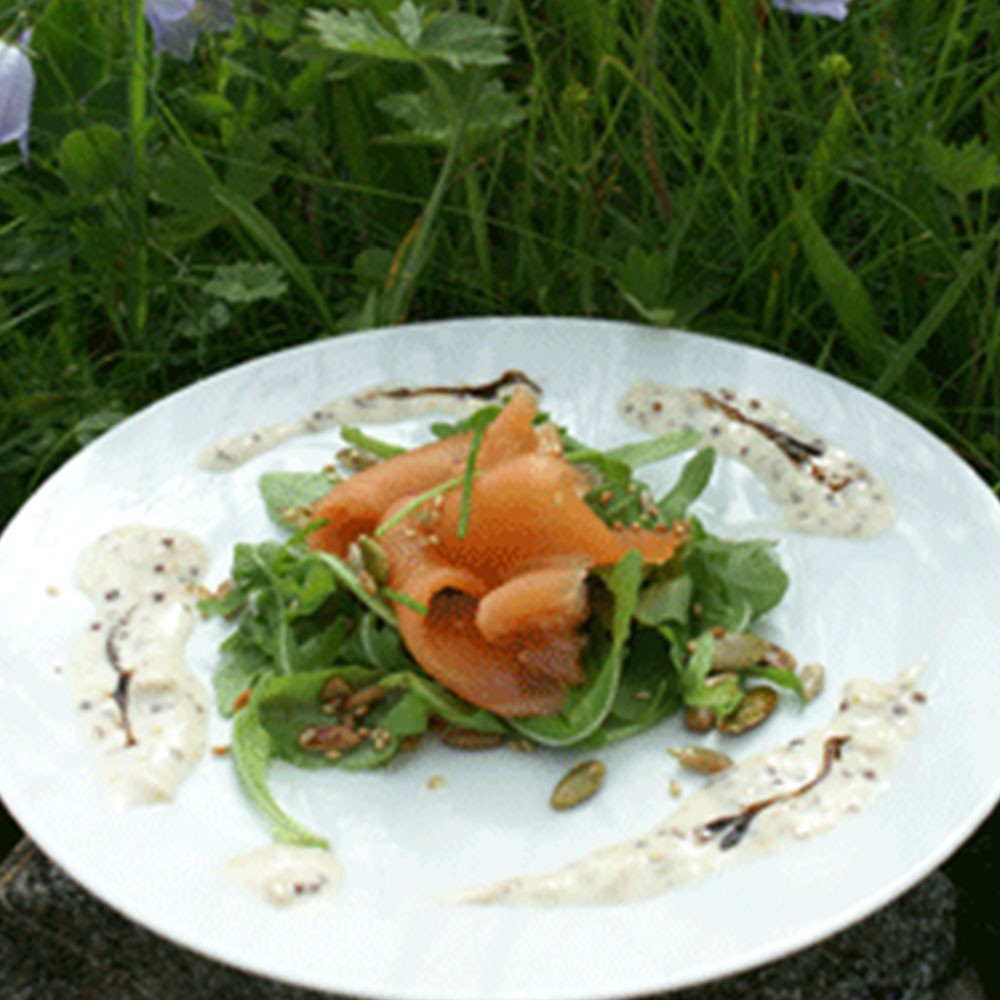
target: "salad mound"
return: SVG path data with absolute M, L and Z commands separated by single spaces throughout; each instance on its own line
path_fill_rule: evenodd
M 202 612 L 233 622 L 214 680 L 219 710 L 234 720 L 230 750 L 240 783 L 253 803 L 271 820 L 276 839 L 309 844 L 326 843 L 285 814 L 266 784 L 269 765 L 275 758 L 303 768 L 382 766 L 432 732 L 457 746 L 491 746 L 511 736 L 547 747 L 595 748 L 639 734 L 678 712 L 695 710 L 724 727 L 760 694 L 784 688 L 803 695 L 794 667 L 772 655 L 776 647 L 747 630 L 781 600 L 789 582 L 769 541 L 727 541 L 710 534 L 689 510 L 711 478 L 716 454 L 709 447 L 694 451 L 672 487 L 657 499 L 635 471 L 697 446 L 698 433 L 686 432 L 603 450 L 588 447 L 541 413 L 532 394 L 518 389 L 502 404 L 489 404 L 459 423 L 432 425 L 436 441 L 409 451 L 346 427 L 341 434 L 366 467 L 343 477 L 333 471 L 265 474 L 259 482 L 271 516 L 290 533 L 286 540 L 237 544 L 229 581 L 201 603 Z

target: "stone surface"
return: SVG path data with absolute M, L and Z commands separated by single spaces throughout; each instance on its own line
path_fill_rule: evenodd
M 276 984 L 214 963 L 177 947 L 135 926 L 82 890 L 26 840 L 21 841 L 0 869 L 0 1000 L 113 1000 L 117 998 L 144 1000 L 318 1000 L 324 994 Z M 955 967 L 956 890 L 950 878 L 939 870 L 895 902 L 847 931 L 788 959 L 718 983 L 671 994 L 671 1000 L 949 1000 L 950 989 L 955 1000 L 975 1000 L 975 976 L 948 976 Z

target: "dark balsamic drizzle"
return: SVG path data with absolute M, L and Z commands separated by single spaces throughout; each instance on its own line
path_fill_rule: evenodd
M 823 763 L 817 775 L 804 784 L 792 790 L 752 803 L 738 813 L 723 816 L 705 823 L 696 830 L 695 834 L 699 841 L 706 842 L 723 833 L 725 834 L 718 843 L 719 850 L 729 850 L 740 843 L 756 816 L 773 805 L 799 797 L 808 792 L 828 776 L 834 763 L 840 759 L 842 747 L 851 740 L 849 736 L 832 736 L 825 741 L 823 751 Z
M 117 620 L 107 634 L 104 646 L 106 658 L 118 677 L 112 697 L 119 711 L 127 746 L 136 746 L 137 742 L 132 729 L 129 711 L 129 689 L 133 673 L 124 667 L 119 646 L 119 639 L 135 610 L 135 605 Z
M 792 463 L 801 468 L 806 468 L 815 479 L 826 486 L 833 492 L 840 492 L 852 482 L 852 476 L 832 477 L 816 464 L 816 460 L 822 458 L 825 453 L 825 445 L 803 441 L 769 424 L 749 417 L 737 407 L 703 390 L 699 392 L 702 402 L 707 408 L 717 410 L 729 419 L 749 427 L 758 432 L 778 447 Z
M 519 370 L 509 369 L 492 381 L 474 386 L 427 386 L 412 388 L 405 387 L 381 390 L 377 391 L 376 395 L 394 399 L 407 399 L 427 395 L 447 394 L 462 397 L 470 397 L 490 400 L 495 398 L 505 388 L 521 385 L 529 388 L 539 395 L 543 392 L 541 387 L 527 375 Z

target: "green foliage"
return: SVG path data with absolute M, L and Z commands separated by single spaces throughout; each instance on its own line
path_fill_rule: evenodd
M 286 293 L 288 287 L 280 269 L 275 264 L 265 263 L 240 262 L 230 265 L 218 265 L 213 276 L 205 285 L 206 293 L 232 304 L 245 304 L 264 299 L 279 299 Z
M 10 517 L 37 483 L 102 427 L 174 389 L 265 351 L 372 325 L 459 315 L 550 314 L 615 318 L 694 329 L 772 349 L 832 371 L 902 407 L 950 442 L 995 486 L 1000 480 L 1000 269 L 998 265 L 1000 31 L 994 0 L 895 0 L 854 6 L 845 22 L 788 16 L 765 5 L 697 0 L 664 2 L 380 0 L 317 3 L 293 0 L 241 6 L 234 30 L 203 35 L 189 64 L 136 44 L 128 1 L 32 0 L 0 15 L 0 33 L 7 40 L 32 27 L 30 54 L 38 78 L 27 169 L 12 143 L 0 148 L 0 525 Z
M 482 18 L 458 12 L 429 10 L 408 0 L 402 0 L 398 7 L 391 9 L 382 21 L 372 10 L 351 10 L 345 13 L 336 10 L 312 11 L 309 20 L 325 47 L 340 54 L 422 64 L 439 60 L 457 70 L 469 66 L 496 66 L 505 63 L 506 31 Z

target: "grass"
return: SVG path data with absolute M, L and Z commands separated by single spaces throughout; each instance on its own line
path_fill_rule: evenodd
M 37 84 L 28 168 L 12 143 L 0 151 L 0 528 L 44 477 L 98 434 L 154 399 L 228 365 L 284 346 L 384 324 L 456 316 L 534 314 L 590 316 L 693 329 L 770 349 L 834 373 L 899 405 L 955 447 L 995 490 L 1000 486 L 1000 25 L 994 0 L 855 0 L 845 22 L 795 16 L 744 0 L 429 0 L 423 3 L 273 0 L 239 7 L 236 27 L 203 34 L 190 64 L 153 51 L 137 0 L 92 4 L 47 0 L 0 11 L 0 37 L 12 42 L 29 25 Z

